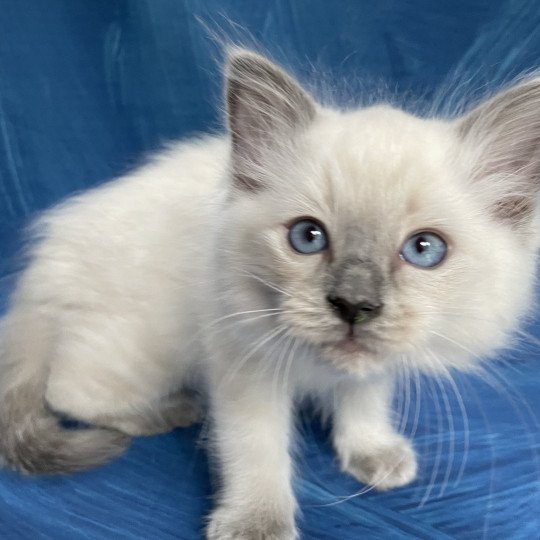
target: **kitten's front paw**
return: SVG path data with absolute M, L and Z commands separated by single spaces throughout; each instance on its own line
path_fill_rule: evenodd
M 294 523 L 294 518 L 278 518 L 255 511 L 240 515 L 229 507 L 221 507 L 213 512 L 206 533 L 207 540 L 296 540 L 298 536 Z
M 396 436 L 396 440 L 370 449 L 362 452 L 352 450 L 344 459 L 342 456 L 342 468 L 361 482 L 369 485 L 380 491 L 403 486 L 414 480 L 417 470 L 417 463 L 415 454 L 411 444 L 405 439 Z

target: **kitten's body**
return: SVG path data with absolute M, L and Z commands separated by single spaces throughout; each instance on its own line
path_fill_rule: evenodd
M 231 138 L 209 138 L 179 145 L 127 177 L 77 197 L 41 218 L 42 239 L 33 249 L 29 265 L 20 280 L 3 324 L 0 428 L 5 433 L 0 448 L 8 464 L 29 472 L 75 470 L 93 465 L 122 450 L 128 435 L 155 432 L 196 420 L 197 410 L 183 390 L 208 388 L 214 428 L 213 437 L 222 472 L 222 497 L 208 529 L 210 538 L 291 538 L 295 536 L 291 468 L 288 452 L 292 404 L 309 396 L 333 422 L 333 442 L 345 471 L 383 490 L 412 481 L 417 467 L 412 447 L 392 428 L 390 405 L 395 368 L 443 371 L 451 367 L 468 367 L 477 356 L 489 354 L 506 343 L 526 309 L 532 290 L 536 245 L 536 211 L 522 201 L 536 199 L 536 185 L 516 171 L 495 170 L 501 161 L 490 145 L 464 143 L 486 124 L 496 142 L 497 127 L 481 109 L 456 128 L 456 123 L 418 119 L 386 106 L 348 113 L 320 109 L 278 68 L 247 52 L 233 58 L 228 75 Z M 400 246 L 415 230 L 438 230 L 448 241 L 450 252 L 442 266 L 427 270 L 408 265 L 399 257 Z M 332 242 L 327 252 L 308 256 L 294 252 L 286 239 L 291 220 L 311 215 L 325 225 Z M 384 305 L 382 315 L 365 324 L 345 324 L 327 302 L 330 294 L 369 296 Z M 71 432 L 59 429 L 49 408 L 105 429 Z
M 51 285 L 51 311 L 60 313 L 64 341 L 73 340 L 65 354 L 55 353 L 46 399 L 55 410 L 68 411 L 76 417 L 93 422 L 96 414 L 121 418 L 124 411 L 127 415 L 140 414 L 165 396 L 178 390 L 191 373 L 193 365 L 199 365 L 205 357 L 200 340 L 194 339 L 201 326 L 207 323 L 205 313 L 200 308 L 208 289 L 208 278 L 204 275 L 212 249 L 213 231 L 208 225 L 214 221 L 217 209 L 224 198 L 227 144 L 224 139 L 208 139 L 178 146 L 129 177 L 84 195 L 44 218 L 48 239 L 39 247 L 43 268 L 34 263 L 34 269 L 57 278 L 58 293 L 56 299 Z

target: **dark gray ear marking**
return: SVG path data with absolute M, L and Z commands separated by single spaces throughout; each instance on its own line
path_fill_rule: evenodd
M 495 216 L 503 220 L 512 222 L 513 223 L 520 223 L 529 219 L 534 214 L 534 199 L 523 196 L 506 196 L 495 203 L 493 210 Z
M 259 190 L 262 186 L 258 181 L 251 176 L 247 174 L 243 174 L 234 170 L 233 171 L 233 176 L 234 184 L 242 189 L 242 190 L 250 192 L 255 192 Z
M 493 212 L 497 217 L 518 224 L 526 222 L 534 210 L 536 197 L 540 189 L 540 78 L 534 78 L 516 85 L 496 95 L 474 109 L 458 122 L 458 132 L 461 139 L 475 150 L 479 149 L 479 158 L 474 166 L 473 177 L 475 181 L 482 181 L 495 175 L 506 183 L 502 190 L 500 185 L 492 188 L 501 191 L 501 197 L 494 203 Z
M 240 187 L 250 190 L 257 189 L 257 182 L 242 170 L 242 164 L 258 163 L 263 152 L 277 141 L 282 141 L 292 137 L 296 131 L 307 125 L 315 116 L 315 105 L 309 96 L 294 79 L 274 64 L 259 55 L 243 50 L 233 50 L 229 56 L 226 77 L 226 96 L 229 128 L 232 140 L 233 162 L 235 180 Z

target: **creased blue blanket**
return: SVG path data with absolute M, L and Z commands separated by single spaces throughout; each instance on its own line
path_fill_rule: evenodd
M 385 81 L 387 94 L 415 96 L 419 105 L 432 102 L 442 85 L 452 97 L 451 106 L 441 112 L 453 111 L 465 94 L 480 95 L 524 71 L 540 67 L 540 5 L 537 0 L 273 0 L 0 0 L 0 276 L 0 310 L 5 308 L 21 242 L 20 231 L 36 212 L 80 189 L 97 184 L 132 167 L 141 156 L 173 138 L 220 129 L 220 74 L 215 62 L 218 47 L 208 36 L 215 31 L 245 40 L 249 36 L 305 79 L 314 71 L 324 73 L 326 81 L 348 78 L 347 97 L 363 102 L 362 90 Z M 306 413 L 299 421 L 298 478 L 296 486 L 302 511 L 300 525 L 304 539 L 399 538 L 540 539 L 540 344 L 529 338 L 482 377 L 456 376 L 455 382 L 403 380 L 395 405 L 402 429 L 414 438 L 421 465 L 418 480 L 411 486 L 382 494 L 367 490 L 338 471 L 323 428 Z M 96 471 L 70 477 L 26 478 L 0 471 L 0 539 L 133 539 L 200 538 L 203 517 L 213 502 L 203 435 L 198 427 L 155 437 L 138 439 L 124 457 Z M 526 330 L 540 338 L 539 317 Z

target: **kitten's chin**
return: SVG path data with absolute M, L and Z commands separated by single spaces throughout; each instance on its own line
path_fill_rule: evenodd
M 369 353 L 371 351 L 369 347 L 364 343 L 354 338 L 345 335 L 342 339 L 331 345 L 331 348 L 339 352 L 342 352 L 346 354 L 356 355 Z
M 383 371 L 386 363 L 384 357 L 371 345 L 357 339 L 346 336 L 336 341 L 327 343 L 321 346 L 324 358 L 337 368 L 343 371 L 356 375 L 369 375 Z

